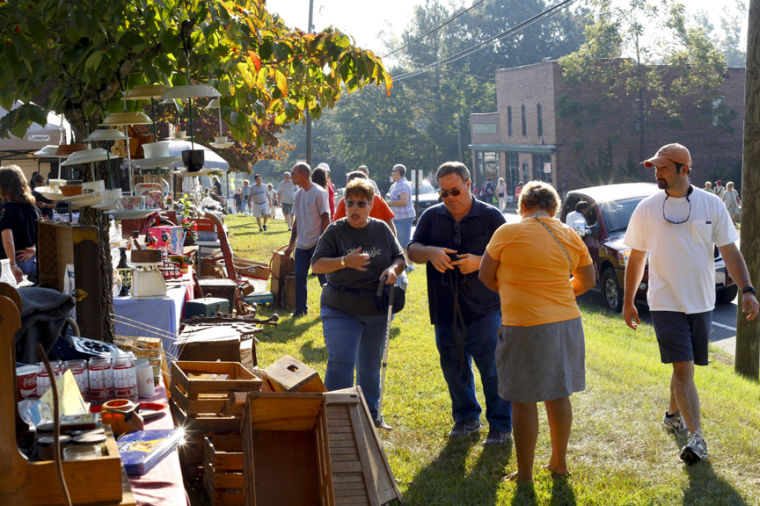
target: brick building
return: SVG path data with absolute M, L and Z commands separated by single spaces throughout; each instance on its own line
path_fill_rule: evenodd
M 562 79 L 560 66 L 555 60 L 498 71 L 495 76 L 497 112 L 470 114 L 474 181 L 479 186 L 487 179 L 505 178 L 511 195 L 518 182 L 539 179 L 552 183 L 561 194 L 578 187 L 626 181 L 654 181 L 651 171 L 642 169 L 640 162 L 666 143 L 679 142 L 690 148 L 694 164 L 693 183 L 700 186 L 707 180 L 733 180 L 740 185 L 744 99 L 745 68 L 729 68 L 721 88 L 720 98 L 707 107 L 697 108 L 694 99 L 680 101 L 679 120 L 666 117 L 663 113 L 654 113 L 648 118 L 643 146 L 641 150 L 638 100 L 631 97 L 612 99 L 601 86 L 592 84 L 572 85 Z M 724 111 L 720 121 L 717 114 Z

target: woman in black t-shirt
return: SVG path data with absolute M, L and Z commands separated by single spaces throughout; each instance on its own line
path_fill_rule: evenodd
M 373 419 L 380 426 L 384 426 L 379 406 L 381 365 L 387 327 L 387 309 L 377 307 L 375 296 L 379 282 L 384 278 L 386 284 L 392 285 L 405 267 L 402 247 L 385 222 L 369 217 L 375 191 L 367 179 L 354 179 L 346 185 L 346 216 L 329 225 L 317 243 L 312 258 L 312 272 L 327 275 L 327 282 L 322 289 L 320 313 L 328 356 L 325 384 L 328 390 L 351 388 L 356 370 L 356 382 L 361 388 Z
M 40 217 L 40 213 L 25 177 L 18 166 L 13 165 L 6 167 L 0 167 L 0 197 L 6 201 L 0 208 L 0 236 L 2 240 L 2 248 L 0 248 L 0 259 L 9 258 L 12 271 L 17 281 L 21 281 L 25 273 L 32 282 L 37 282 L 36 248 L 37 230 L 37 221 Z

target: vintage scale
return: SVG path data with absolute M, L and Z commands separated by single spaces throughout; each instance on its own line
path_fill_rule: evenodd
M 162 297 L 166 295 L 167 289 L 165 281 L 161 272 L 158 266 L 163 265 L 163 254 L 161 250 L 155 249 L 132 249 L 130 262 L 134 267 L 132 274 L 132 297 Z
M 14 335 L 21 325 L 20 313 L 21 299 L 17 291 L 6 283 L 0 283 L 0 471 L 0 504 L 31 505 L 64 504 L 64 498 L 54 461 L 48 460 L 31 461 L 18 449 L 17 438 L 26 434 L 23 422 L 19 422 L 16 405 L 16 385 L 14 355 Z M 63 462 L 63 472 L 73 504 L 134 504 L 134 499 L 124 472 L 113 435 L 109 429 L 105 446 L 106 450 L 103 456 Z

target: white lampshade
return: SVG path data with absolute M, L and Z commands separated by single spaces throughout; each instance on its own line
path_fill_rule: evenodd
M 215 97 L 219 97 L 222 95 L 214 88 L 207 85 L 202 85 L 191 85 L 177 86 L 170 88 L 167 92 L 162 95 L 161 99 L 183 99 L 194 98 Z
M 208 109 L 219 109 L 220 107 L 220 100 L 218 97 L 214 98 L 207 104 L 205 108 Z
M 60 164 L 62 166 L 81 164 L 107 160 L 108 156 L 106 150 L 101 148 L 94 148 L 96 149 L 91 149 L 73 152 L 65 161 Z
M 152 85 L 142 85 L 136 86 L 125 92 L 123 98 L 127 100 L 148 100 L 152 98 L 161 98 L 169 89 L 169 87 L 164 85 L 150 84 Z
M 127 137 L 124 133 L 117 129 L 107 128 L 109 129 L 96 129 L 84 140 L 89 142 L 98 141 L 112 141 L 126 139 Z
M 122 112 L 118 113 L 112 113 L 108 115 L 100 125 L 103 126 L 119 126 L 145 124 L 152 124 L 151 118 L 142 112 Z
M 53 157 L 57 156 L 56 153 L 58 149 L 58 145 L 46 145 L 41 149 L 33 154 L 36 156 L 45 157 Z

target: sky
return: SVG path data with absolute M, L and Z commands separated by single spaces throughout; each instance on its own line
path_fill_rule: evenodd
M 400 35 L 412 17 L 416 5 L 424 4 L 424 0 L 313 0 L 313 21 L 317 31 L 332 24 L 355 38 L 358 45 L 365 49 L 371 49 L 381 57 L 391 49 L 387 47 L 380 40 L 395 36 L 396 41 L 400 40 Z M 280 15 L 289 26 L 306 30 L 308 22 L 309 0 L 267 0 L 267 7 L 269 11 Z M 682 0 L 688 13 L 706 12 L 714 25 L 719 26 L 720 15 L 727 10 L 733 11 L 733 0 Z M 458 0 L 463 9 L 473 4 L 475 0 Z M 743 0 L 748 4 L 749 0 Z

